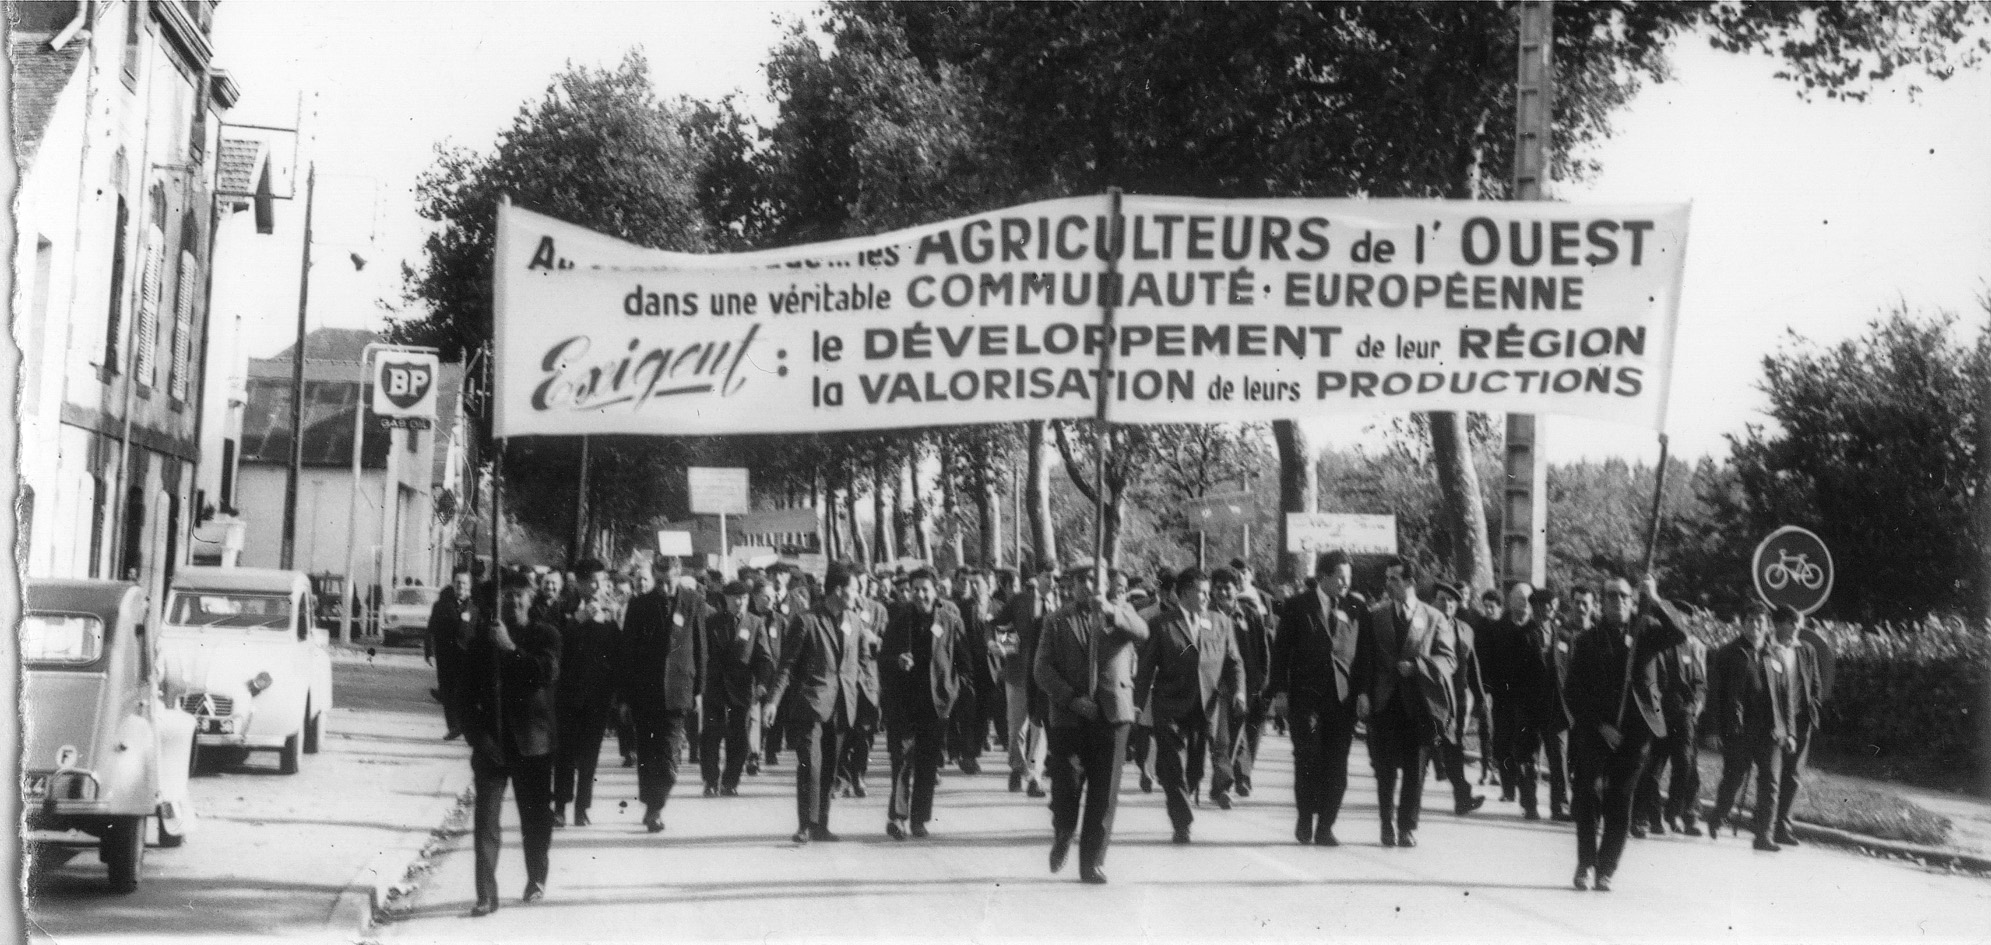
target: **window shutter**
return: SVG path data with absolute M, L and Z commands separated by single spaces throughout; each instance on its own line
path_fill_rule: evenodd
M 136 381 L 147 386 L 156 386 L 156 343 L 165 240 L 162 232 L 155 226 L 148 231 L 148 246 L 145 254 L 137 319 L 134 326 L 136 363 L 134 373 Z
M 190 385 L 189 368 L 193 315 L 196 295 L 200 290 L 202 284 L 200 264 L 191 251 L 182 251 L 180 261 L 169 383 L 170 396 L 181 401 L 188 400 L 188 389 Z

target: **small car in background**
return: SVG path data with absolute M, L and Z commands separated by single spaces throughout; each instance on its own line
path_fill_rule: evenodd
M 148 602 L 143 589 L 125 582 L 90 580 L 30 580 L 26 587 L 26 610 L 19 630 L 24 708 L 22 765 L 23 811 L 30 849 L 95 845 L 115 891 L 135 890 L 141 879 L 148 821 L 156 817 L 160 846 L 178 847 L 195 825 L 196 813 L 187 787 L 194 749 L 194 719 L 163 700 L 159 638 L 145 626 Z
M 333 700 L 329 634 L 312 620 L 316 609 L 309 580 L 302 572 L 255 568 L 183 567 L 176 573 L 164 613 L 161 639 L 168 699 L 195 717 L 197 750 L 202 760 L 240 760 L 253 751 L 276 751 L 281 773 L 297 773 L 301 755 L 319 751 Z
M 395 587 L 389 600 L 383 609 L 382 620 L 382 644 L 389 647 L 419 645 L 426 634 L 431 610 L 440 595 L 440 589 L 418 586 Z

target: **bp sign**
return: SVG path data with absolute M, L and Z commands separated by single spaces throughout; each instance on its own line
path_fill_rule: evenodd
M 385 419 L 388 424 L 425 428 L 436 414 L 438 359 L 434 354 L 400 351 L 386 351 L 376 357 L 372 408 L 375 414 Z
M 1784 526 L 1773 532 L 1759 544 L 1752 559 L 1752 575 L 1755 588 L 1760 597 L 1771 605 L 1788 605 L 1803 614 L 1809 614 L 1820 608 L 1830 596 L 1834 578 L 1834 569 L 1830 553 L 1821 539 L 1812 532 L 1796 526 Z

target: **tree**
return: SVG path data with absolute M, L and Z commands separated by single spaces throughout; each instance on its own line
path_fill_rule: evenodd
M 1969 342 L 1958 340 L 1953 315 L 1924 319 L 1898 307 L 1872 323 L 1866 334 L 1823 349 L 1793 336 L 1788 347 L 1764 359 L 1763 389 L 1769 396 L 1774 430 L 1756 425 L 1730 439 L 1731 459 L 1747 502 L 1747 520 L 1758 537 L 1780 524 L 1798 524 L 1817 532 L 1832 551 L 1837 572 L 1829 611 L 1856 620 L 1905 620 L 1934 612 L 1971 613 L 1980 608 L 1984 535 L 1973 523 L 1986 482 L 1980 455 L 1983 406 L 1977 399 L 1988 367 L 1984 334 Z
M 491 335 L 492 254 L 495 237 L 495 206 L 502 195 L 518 204 L 647 247 L 685 251 L 710 249 L 714 235 L 702 207 L 713 198 L 701 184 L 707 157 L 722 150 L 714 143 L 740 127 L 723 108 L 657 98 L 645 57 L 632 50 L 612 69 L 570 65 L 552 79 L 542 97 L 521 107 L 488 155 L 457 147 L 439 147 L 435 165 L 418 180 L 416 193 L 420 215 L 437 226 L 424 243 L 422 268 L 404 271 L 406 299 L 427 314 L 393 322 L 389 333 L 396 342 L 437 346 L 450 361 L 480 349 Z M 682 470 L 697 446 L 689 441 L 648 437 L 594 438 L 588 502 L 596 517 L 629 541 L 643 541 L 654 518 L 683 511 Z M 539 438 L 507 444 L 505 485 L 509 508 L 523 525 L 544 537 L 573 535 L 575 502 L 546 501 L 551 496 L 573 496 L 580 479 L 578 438 Z M 479 447 L 489 445 L 488 415 L 476 416 Z
M 1293 196 L 1506 197 L 1512 157 L 1516 32 L 1510 4 L 898 4 L 859 2 L 832 6 L 832 29 L 890 24 L 912 55 L 935 76 L 952 67 L 981 92 L 991 154 L 1005 162 L 1018 198 L 1096 193 L 1114 184 L 1135 192 L 1221 197 Z M 1610 119 L 1647 83 L 1667 78 L 1667 48 L 1679 37 L 1698 30 L 1720 49 L 1775 55 L 1801 94 L 1858 99 L 1904 70 L 1939 80 L 1976 63 L 1991 45 L 1977 29 L 1991 18 L 1991 7 L 1971 3 L 1703 4 L 1560 3 L 1554 6 L 1556 93 L 1552 98 L 1551 172 L 1566 181 L 1595 170 L 1585 146 L 1611 133 Z M 1481 581 L 1488 561 L 1482 505 L 1458 418 L 1435 417 L 1436 468 L 1460 545 L 1454 565 Z M 1275 423 L 1284 511 L 1311 510 L 1304 438 L 1289 420 Z

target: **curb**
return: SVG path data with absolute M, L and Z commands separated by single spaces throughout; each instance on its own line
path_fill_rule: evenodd
M 1872 854 L 1912 860 L 1928 866 L 1991 874 L 1991 857 L 1882 839 L 1825 826 L 1794 820 L 1792 824 L 1793 833 L 1802 839 L 1828 845 L 1851 848 Z
M 427 801 L 410 824 L 421 824 L 419 831 L 411 829 L 400 834 L 395 844 L 376 855 L 348 881 L 335 902 L 326 922 L 327 930 L 351 929 L 363 939 L 369 934 L 391 899 L 405 892 L 404 881 L 411 868 L 418 863 L 438 833 L 471 801 L 471 774 L 468 765 L 453 764 L 438 778 L 434 790 L 436 796 Z

